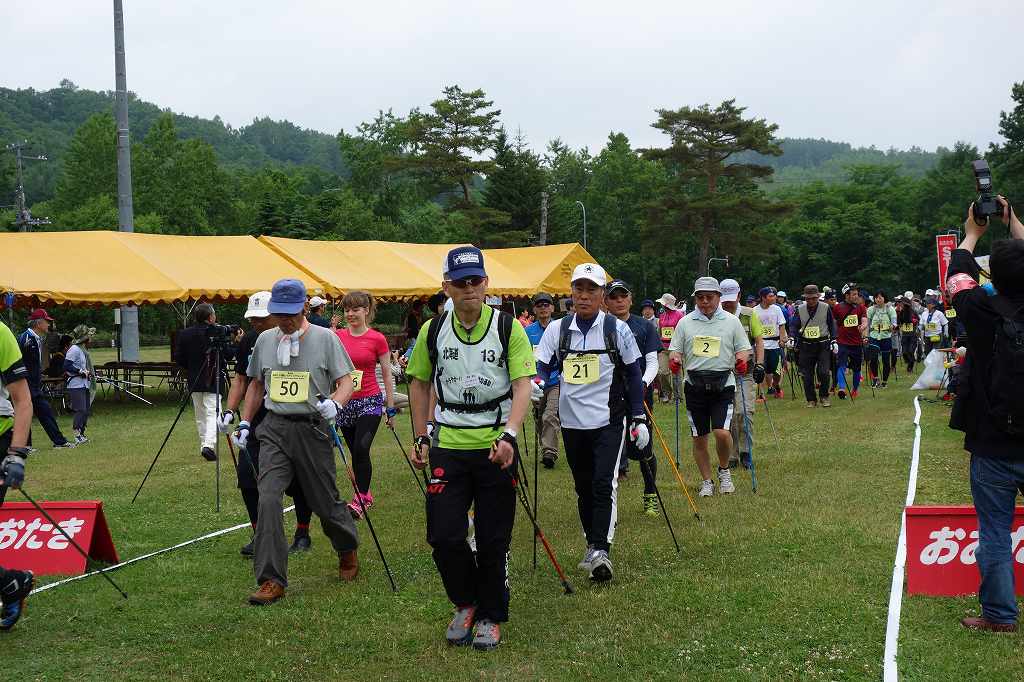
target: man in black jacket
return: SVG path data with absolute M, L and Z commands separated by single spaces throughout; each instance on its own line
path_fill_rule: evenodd
M 209 353 L 208 328 L 216 322 L 216 316 L 213 306 L 206 303 L 197 305 L 193 314 L 194 324 L 180 332 L 177 336 L 173 356 L 174 362 L 185 370 L 193 404 L 197 429 L 201 444 L 201 456 L 208 461 L 216 461 L 216 450 L 218 407 L 216 388 L 216 374 L 213 355 Z
M 946 284 L 948 295 L 967 332 L 967 353 L 949 426 L 965 432 L 964 448 L 970 453 L 970 484 L 979 526 L 979 544 L 976 556 L 981 578 L 979 593 L 982 617 L 965 618 L 960 622 L 967 628 L 1011 633 L 1017 629 L 1018 608 L 1015 599 L 1011 534 L 1017 491 L 1024 492 L 1024 400 L 1005 393 L 1007 385 L 1013 393 L 1020 388 L 1020 374 L 1024 374 L 1024 349 L 1019 348 L 1024 339 L 1024 227 L 1001 196 L 1002 220 L 1008 225 L 1013 239 L 993 242 L 990 259 L 991 285 L 979 285 L 980 269 L 973 257 L 973 249 L 988 227 L 988 219 L 978 222 L 970 209 L 965 224 L 966 237 L 952 254 Z M 1012 334 L 1016 344 L 1007 342 Z
M 27 379 L 33 405 L 33 411 L 55 448 L 72 448 L 76 445 L 68 441 L 61 431 L 49 402 L 43 394 L 42 379 L 44 338 L 49 330 L 50 323 L 54 321 L 45 310 L 40 308 L 33 311 L 29 314 L 28 328 L 16 338 L 21 349 L 24 366 L 27 371 Z M 31 434 L 29 434 L 29 445 L 31 445 Z

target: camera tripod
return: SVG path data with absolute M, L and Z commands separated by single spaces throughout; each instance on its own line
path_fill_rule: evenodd
M 131 501 L 134 504 L 170 438 L 186 407 L 190 402 L 198 382 L 212 366 L 215 373 L 215 391 L 217 398 L 217 410 L 216 415 L 218 432 L 222 403 L 222 386 L 223 370 L 222 359 L 223 343 L 219 340 L 212 340 L 210 346 L 207 350 L 203 365 L 182 400 L 177 414 L 164 438 L 162 443 Z M 216 511 L 220 512 L 220 464 L 219 447 L 220 439 L 218 433 L 216 438 L 214 447 L 215 459 L 215 499 Z M 231 455 L 235 461 L 234 451 Z

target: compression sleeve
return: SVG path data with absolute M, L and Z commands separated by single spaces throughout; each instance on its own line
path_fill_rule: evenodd
M 628 397 L 631 409 L 631 416 L 645 415 L 645 411 L 643 402 L 644 388 L 641 375 L 639 360 L 625 366 L 625 374 L 627 386 Z

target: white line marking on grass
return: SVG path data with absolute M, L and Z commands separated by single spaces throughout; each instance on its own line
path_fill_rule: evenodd
M 251 527 L 251 523 L 244 523 L 223 529 L 165 548 L 104 568 L 103 572 L 109 572 L 152 557 L 156 556 L 208 539 L 227 534 L 247 527 Z M 96 575 L 102 572 L 98 570 L 46 584 L 35 589 L 30 593 L 31 595 Z M 287 513 L 294 509 L 294 505 L 284 508 L 283 513 Z
M 920 422 L 921 412 L 918 396 L 914 397 L 915 416 L 914 420 L 915 430 L 907 494 L 904 509 L 901 515 L 901 524 L 891 585 L 883 662 L 883 682 L 898 682 L 898 673 L 896 658 L 897 654 L 900 618 L 907 549 L 906 548 L 906 507 L 914 503 L 918 470 L 921 433 Z

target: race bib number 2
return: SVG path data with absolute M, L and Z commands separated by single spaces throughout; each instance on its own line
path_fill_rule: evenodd
M 721 339 L 718 337 L 697 335 L 693 339 L 692 351 L 694 356 L 713 358 L 717 358 L 720 353 Z
M 270 377 L 269 396 L 273 402 L 284 403 L 300 403 L 308 401 L 309 393 L 309 384 L 310 376 L 308 371 L 289 371 L 273 370 Z
M 583 354 L 565 358 L 563 365 L 563 373 L 562 377 L 565 382 L 572 384 L 588 384 L 596 382 L 599 377 L 599 357 L 595 354 Z

